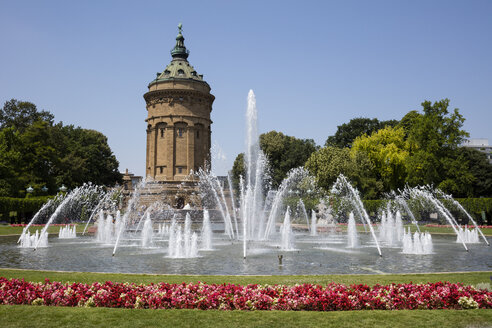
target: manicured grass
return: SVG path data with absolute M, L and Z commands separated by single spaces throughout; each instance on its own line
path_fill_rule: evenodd
M 13 227 L 8 225 L 0 225 L 0 236 L 3 235 L 20 235 L 22 232 L 24 227 L 20 227 L 16 226 Z M 48 233 L 51 234 L 58 234 L 60 227 L 61 226 L 50 226 L 48 229 Z M 85 227 L 85 225 L 81 224 L 77 224 L 76 229 L 77 233 L 82 233 Z M 40 230 L 44 227 L 40 226 L 33 226 L 29 229 L 31 233 L 35 233 L 36 230 Z
M 164 282 L 170 283 L 195 282 L 199 281 L 210 284 L 214 283 L 218 284 L 227 283 L 247 285 L 248 284 L 278 284 L 291 285 L 305 283 L 319 284 L 323 285 L 332 282 L 347 284 L 366 284 L 371 286 L 377 284 L 402 283 L 422 283 L 443 281 L 447 281 L 455 283 L 460 282 L 466 285 L 475 285 L 478 283 L 491 282 L 492 271 L 486 272 L 444 273 L 404 274 L 364 275 L 295 275 L 283 276 L 279 275 L 275 276 L 232 276 L 198 275 L 164 275 L 97 273 L 87 272 L 65 272 L 24 270 L 16 269 L 0 269 L 0 276 L 8 278 L 23 278 L 28 281 L 35 282 L 44 281 L 46 278 L 52 281 L 71 282 L 81 282 L 86 283 L 111 281 L 120 282 L 131 282 L 140 284 L 144 284 Z
M 432 234 L 450 234 L 454 235 L 456 234 L 452 227 L 428 227 L 424 225 L 421 226 L 419 226 L 420 231 L 423 232 L 428 232 Z M 491 237 L 492 237 L 492 228 L 481 228 L 482 233 L 486 236 Z M 417 231 L 417 228 L 413 225 L 404 225 L 405 229 L 410 228 L 412 233 L 413 232 Z M 357 231 L 361 232 L 365 232 L 364 226 L 360 225 L 357 225 Z M 348 226 L 344 225 L 340 225 L 342 231 L 346 231 Z M 377 226 L 373 226 L 376 228 L 377 230 Z
M 421 231 L 422 232 L 426 232 L 426 231 L 432 234 L 440 233 L 441 234 L 451 234 L 455 235 L 455 234 L 454 230 L 450 227 L 433 227 L 421 226 L 419 227 Z M 492 228 L 482 228 L 484 229 L 480 229 L 485 236 L 492 236 Z M 412 232 L 415 232 L 416 230 L 415 226 L 410 226 L 409 224 L 409 228 L 410 227 Z
M 454 230 L 450 227 L 432 227 L 420 226 L 420 230 L 423 232 L 427 231 L 433 234 L 455 234 Z M 8 225 L 0 225 L 0 236 L 5 235 L 19 235 L 22 233 L 23 227 L 12 227 Z M 59 232 L 59 226 L 52 226 L 48 228 L 48 233 L 54 234 Z M 488 236 L 492 236 L 492 228 L 485 228 L 481 229 L 484 235 Z M 85 225 L 83 224 L 78 224 L 76 229 L 78 233 L 82 233 L 84 229 Z M 363 232 L 365 228 L 361 225 L 357 225 L 357 231 Z M 410 227 L 412 232 L 416 231 L 415 225 L 406 225 L 405 228 Z M 34 233 L 36 229 L 42 229 L 42 227 L 31 227 L 30 231 Z M 341 231 L 346 231 L 347 227 L 346 225 L 340 225 Z
M 316 312 L 247 311 L 149 310 L 98 308 L 77 308 L 34 306 L 14 306 L 0 305 L 0 327 L 7 327 L 155 327 L 159 326 L 172 327 L 318 327 L 408 327 L 492 327 L 492 310 L 435 310 Z M 247 284 L 251 283 L 292 285 L 298 283 L 310 283 L 325 284 L 333 281 L 346 284 L 361 283 L 370 285 L 394 283 L 447 281 L 468 284 L 476 284 L 482 282 L 489 282 L 492 271 L 487 272 L 420 274 L 364 275 L 273 276 L 209 276 L 120 274 L 41 271 L 10 269 L 0 269 L 0 276 L 11 278 L 23 278 L 29 281 L 43 281 L 47 278 L 53 281 L 75 281 L 88 283 L 110 281 L 143 283 L 144 284 L 163 282 L 173 283 L 194 282 Z
M 0 309 L 1 327 L 122 327 L 199 327 L 203 328 L 210 327 L 327 327 L 388 327 L 392 328 L 431 327 L 441 328 L 448 327 L 489 327 L 492 323 L 492 310 L 438 310 L 380 311 L 315 312 L 243 311 L 157 310 L 144 310 L 97 308 L 76 308 L 33 306 L 13 306 L 1 305 Z

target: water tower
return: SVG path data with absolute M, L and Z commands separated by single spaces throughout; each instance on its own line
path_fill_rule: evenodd
M 154 180 L 152 188 L 155 194 L 165 194 L 171 205 L 177 208 L 181 208 L 187 203 L 196 203 L 192 195 L 197 188 L 195 178 L 190 176 L 190 171 L 196 172 L 201 168 L 207 170 L 210 162 L 211 136 L 211 123 L 210 115 L 215 97 L 210 92 L 210 86 L 188 61 L 189 52 L 185 47 L 181 24 L 178 25 L 179 32 L 176 38 L 176 44 L 171 51 L 172 60 L 162 72 L 157 73 L 156 77 L 148 86 L 149 91 L 144 96 L 148 113 L 147 119 L 146 162 L 146 176 Z

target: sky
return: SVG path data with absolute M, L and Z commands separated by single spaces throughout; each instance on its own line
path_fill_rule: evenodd
M 256 93 L 260 133 L 274 130 L 299 138 L 312 139 L 321 147 L 337 127 L 355 117 L 377 118 L 381 120 L 400 119 L 410 110 L 420 110 L 423 100 L 436 101 L 449 97 L 451 109 L 458 108 L 465 119 L 464 128 L 472 138 L 487 138 L 492 141 L 492 1 L 417 1 L 287 1 L 49 1 L 0 1 L 0 103 L 13 99 L 34 102 L 39 108 L 53 113 L 57 121 L 100 131 L 105 134 L 123 172 L 126 168 L 138 175 L 145 175 L 146 113 L 144 97 L 149 82 L 171 61 L 170 50 L 174 47 L 178 23 L 182 23 L 186 47 L 191 53 L 188 60 L 210 85 L 215 99 L 212 114 L 213 167 L 216 174 L 223 175 L 230 169 L 237 154 L 244 151 L 245 117 L 247 95 L 250 88 Z

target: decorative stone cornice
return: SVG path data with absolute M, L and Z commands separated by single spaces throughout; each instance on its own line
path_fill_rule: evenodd
M 169 89 L 165 90 L 156 90 L 147 92 L 144 96 L 147 106 L 151 106 L 162 103 L 167 103 L 171 105 L 175 103 L 201 103 L 202 101 L 206 104 L 210 106 L 216 98 L 213 95 L 193 90 L 175 89 Z

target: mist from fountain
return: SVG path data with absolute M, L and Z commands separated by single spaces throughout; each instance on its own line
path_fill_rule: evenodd
M 297 207 L 296 214 L 297 212 L 298 216 L 302 216 L 305 219 L 306 225 L 309 231 L 311 230 L 311 226 L 309 222 L 309 218 L 306 210 L 305 205 L 301 197 L 298 202 Z
M 196 233 L 191 231 L 191 219 L 188 213 L 185 218 L 184 231 L 181 225 L 177 225 L 177 221 L 173 218 L 170 234 L 168 249 L 168 256 L 172 258 L 193 258 L 198 256 L 198 237 Z
M 416 187 L 409 190 L 410 195 L 414 198 L 419 199 L 424 206 L 424 200 L 431 203 L 435 209 L 437 209 L 441 215 L 445 218 L 449 225 L 451 225 L 457 236 L 459 236 L 458 224 L 455 219 L 441 202 L 428 191 L 423 188 Z M 468 248 L 466 245 L 464 240 L 460 241 L 467 252 Z
M 355 219 L 353 212 L 350 212 L 347 227 L 347 247 L 350 248 L 358 248 L 359 246 L 356 224 Z
M 415 226 L 418 232 L 420 232 L 420 228 L 416 219 L 413 213 L 409 207 L 405 196 L 406 192 L 405 191 L 400 195 L 396 195 L 395 191 L 393 193 L 395 196 L 395 200 L 397 204 L 401 206 L 410 218 L 411 221 Z
M 283 224 L 281 228 L 281 238 L 280 249 L 289 251 L 295 249 L 295 245 L 294 236 L 292 230 L 290 216 L 290 209 L 288 206 L 284 217 L 284 219 Z
M 389 246 L 395 246 L 401 242 L 404 234 L 403 223 L 401 218 L 401 214 L 398 210 L 394 218 L 392 211 L 385 212 L 383 211 L 381 218 L 381 223 L 379 227 L 379 240 Z
M 95 216 L 102 210 L 106 210 L 112 212 L 116 211 L 117 205 L 117 197 L 116 197 L 119 192 L 117 189 L 109 189 L 104 195 L 96 206 L 92 211 L 92 212 L 87 221 L 83 231 L 81 235 L 85 235 L 89 225 L 92 221 Z
M 331 193 L 340 197 L 343 194 L 345 194 L 346 200 L 350 202 L 355 209 L 359 215 L 360 219 L 364 224 L 368 226 L 373 239 L 376 245 L 379 255 L 382 256 L 380 246 L 371 222 L 368 214 L 364 207 L 359 195 L 359 191 L 354 188 L 341 173 L 332 187 Z
M 207 172 L 202 169 L 198 171 L 199 178 L 200 176 L 199 183 L 203 194 L 211 194 L 215 201 L 215 205 L 218 206 L 219 211 L 223 219 L 224 225 L 224 231 L 227 236 L 231 239 L 238 235 L 237 227 L 236 223 L 236 231 L 235 233 L 230 213 L 227 204 L 225 197 L 224 190 L 219 182 L 217 177 L 211 173 Z M 230 191 L 231 195 L 233 193 L 231 189 Z
M 126 210 L 123 216 L 121 218 L 118 214 L 121 212 L 117 211 L 116 226 L 115 230 L 116 234 L 116 239 L 112 255 L 114 256 L 116 252 L 123 234 L 128 224 L 129 218 L 131 214 L 135 211 L 139 201 L 140 197 L 141 190 L 146 187 L 147 180 L 143 180 L 135 189 L 132 196 L 128 202 Z
M 169 225 L 165 223 L 160 223 L 158 226 L 158 235 L 162 237 L 164 236 L 168 236 L 169 234 L 170 229 L 170 225 Z
M 145 247 L 149 247 L 152 245 L 153 231 L 153 226 L 152 221 L 150 217 L 150 213 L 147 212 L 141 234 L 141 246 L 145 248 Z
M 120 215 L 118 210 L 117 213 L 117 219 L 114 219 L 112 215 L 109 213 L 105 219 L 104 215 L 104 211 L 100 210 L 98 218 L 96 222 L 97 229 L 96 236 L 96 241 L 99 243 L 107 244 L 107 245 L 111 244 L 115 241 L 117 228 L 116 227 L 116 222 L 120 219 Z
M 91 213 L 93 209 L 97 204 L 92 204 L 95 199 L 98 204 L 100 198 L 104 193 L 103 188 L 99 186 L 87 183 L 73 190 L 62 200 L 41 231 L 40 236 L 44 236 L 50 225 L 64 213 L 67 215 L 80 216 L 83 208 L 87 212 Z M 36 250 L 42 240 L 43 243 L 44 239 L 38 239 L 38 243 L 34 247 Z M 75 221 L 73 217 L 71 221 Z M 71 213 L 66 213 L 67 210 Z M 30 221 L 33 222 L 34 218 Z
M 316 213 L 313 209 L 311 213 L 311 222 L 310 235 L 313 236 L 317 236 L 317 222 Z
M 52 199 L 50 199 L 44 204 L 42 206 L 36 213 L 27 225 L 28 226 L 24 227 L 20 237 L 19 238 L 17 242 L 20 243 L 24 235 L 28 232 L 31 225 L 35 223 L 42 217 L 52 210 L 53 206 L 54 206 L 62 201 L 65 196 L 63 195 L 65 194 L 60 193 Z
M 66 226 L 61 226 L 59 230 L 58 238 L 63 239 L 69 239 L 76 238 L 76 226 L 74 225 L 72 226 L 68 225 L 64 225 Z
M 472 229 L 465 225 L 463 229 L 460 225 L 458 228 L 459 233 L 456 240 L 457 244 L 462 242 L 474 244 L 480 243 L 479 234 L 477 228 Z
M 462 212 L 466 215 L 468 219 L 472 222 L 474 226 L 477 231 L 477 235 L 480 234 L 480 235 L 486 244 L 490 246 L 490 244 L 478 225 L 474 219 L 466 209 L 457 201 L 450 195 L 446 194 L 443 192 L 439 190 L 435 191 L 445 199 L 451 202 L 455 206 Z M 471 242 L 474 243 L 479 243 L 478 239 L 476 242 Z
M 203 220 L 201 234 L 201 244 L 200 249 L 203 250 L 213 250 L 212 239 L 212 231 L 209 213 L 207 209 L 203 209 Z
M 30 235 L 30 233 L 28 229 L 25 233 L 21 235 L 20 246 L 22 248 L 34 248 L 41 247 L 43 248 L 48 247 L 48 233 L 45 231 L 41 231 L 41 234 L 38 229 L 34 234 Z
M 403 245 L 402 254 L 414 254 L 418 255 L 431 254 L 433 253 L 433 247 L 432 238 L 429 232 L 422 233 L 417 231 L 412 235 L 409 227 L 407 232 L 404 232 L 403 241 Z

